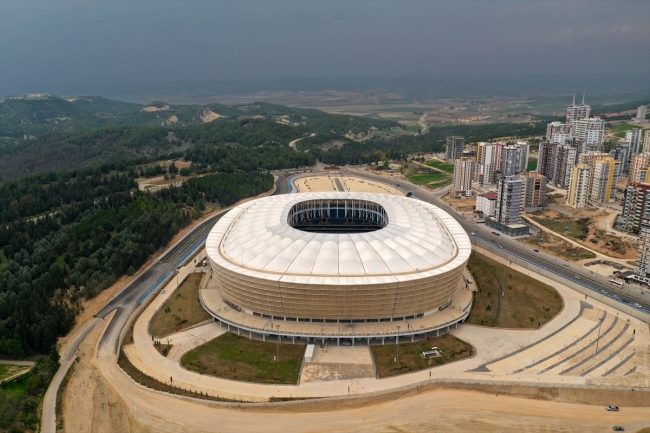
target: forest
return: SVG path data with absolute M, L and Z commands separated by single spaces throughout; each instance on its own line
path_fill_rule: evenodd
M 172 187 L 153 193 L 137 191 L 134 170 L 103 174 L 101 170 L 87 170 L 52 173 L 48 176 L 34 176 L 0 185 L 0 259 L 0 355 L 15 357 L 50 352 L 57 338 L 70 330 L 80 307 L 80 298 L 91 298 L 125 274 L 131 275 L 154 253 L 164 248 L 176 233 L 198 216 L 208 202 L 217 202 L 224 206 L 233 204 L 245 197 L 256 195 L 272 188 L 274 179 L 269 174 L 236 172 L 208 175 L 189 180 L 179 187 Z

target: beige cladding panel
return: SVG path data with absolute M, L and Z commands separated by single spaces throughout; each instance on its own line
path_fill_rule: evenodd
M 249 311 L 273 316 L 318 319 L 375 319 L 410 316 L 435 310 L 447 303 L 462 285 L 462 275 L 465 264 L 440 275 L 396 283 L 347 285 L 321 284 L 300 284 L 274 281 L 240 274 L 224 268 L 213 263 L 216 279 L 223 295 L 229 302 Z

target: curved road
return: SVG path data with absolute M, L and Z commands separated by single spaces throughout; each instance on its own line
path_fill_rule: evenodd
M 110 351 L 116 353 L 119 341 L 120 332 L 128 319 L 138 306 L 138 300 L 169 272 L 173 272 L 195 251 L 204 243 L 211 229 L 221 217 L 227 213 L 229 209 L 221 212 L 198 225 L 184 237 L 165 252 L 160 259 L 153 263 L 119 293 L 89 322 L 72 338 L 65 351 L 61 356 L 61 366 L 53 378 L 44 398 L 42 416 L 41 429 L 42 433 L 56 433 L 56 396 L 61 383 L 74 360 L 76 352 L 80 344 L 87 335 L 97 324 L 102 322 L 112 311 L 117 310 L 99 343 L 98 352 Z M 282 175 L 278 175 L 272 195 L 290 193 L 289 181 Z

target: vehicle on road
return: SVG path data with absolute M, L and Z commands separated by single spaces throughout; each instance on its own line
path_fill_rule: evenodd
M 623 286 L 623 281 L 615 279 L 612 279 L 609 281 L 611 285 L 618 288 L 622 288 Z
M 609 411 L 619 411 L 619 407 L 617 406 L 610 405 L 606 407 L 606 410 Z
M 614 426 L 613 429 L 615 431 L 624 431 L 624 428 L 621 426 Z
M 493 231 L 491 233 L 495 235 L 497 235 L 497 232 Z
M 503 248 L 502 245 L 498 244 L 498 246 L 497 244 L 498 248 L 502 249 Z
M 628 300 L 624 299 L 621 298 L 621 301 L 625 303 L 630 303 Z
M 161 290 L 160 294 L 164 294 L 165 292 L 164 288 L 163 290 Z
M 537 253 L 541 252 L 537 249 L 532 250 Z
M 475 236 L 475 232 L 471 232 L 470 235 Z
M 568 263 L 564 263 L 563 266 L 565 267 L 569 267 L 569 264 Z
M 580 281 L 581 277 L 577 275 L 574 275 L 574 279 L 575 277 L 578 281 L 579 279 Z
M 636 303 L 633 304 L 633 305 L 638 308 L 642 308 L 642 306 L 640 304 Z

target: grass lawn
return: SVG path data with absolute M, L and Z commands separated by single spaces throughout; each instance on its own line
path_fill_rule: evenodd
M 248 382 L 283 384 L 294 384 L 298 381 L 301 364 L 306 345 L 280 344 L 280 362 L 274 361 L 274 357 L 277 352 L 277 343 L 254 340 L 231 333 L 226 333 L 197 348 L 186 353 L 181 360 L 181 364 L 189 370 L 209 375 Z
M 473 252 L 470 257 L 468 267 L 476 282 L 478 291 L 474 293 L 474 303 L 468 319 L 468 323 L 487 326 L 510 328 L 536 328 L 539 322 L 543 324 L 550 320 L 562 309 L 563 301 L 555 289 L 509 267 L 505 266 L 505 295 L 501 296 L 501 282 L 504 277 L 504 265 L 487 257 Z
M 1 381 L 18 373 L 25 370 L 27 370 L 30 368 L 27 366 L 16 365 L 6 364 L 0 364 L 0 381 Z
M 529 160 L 527 164 L 527 170 L 530 171 L 535 171 L 537 168 L 538 161 L 536 160 Z
M 466 358 L 472 355 L 472 346 L 469 344 L 449 334 L 445 334 L 425 342 L 403 343 L 399 345 L 399 349 L 400 353 L 399 362 L 394 362 L 397 350 L 396 345 L 372 345 L 371 348 L 373 356 L 377 369 L 379 377 L 388 377 L 421 370 Z M 421 351 L 428 351 L 433 347 L 438 347 L 441 351 L 441 356 L 436 358 L 423 359 L 421 355 Z
M 409 125 L 405 127 L 405 129 L 412 132 L 419 133 L 420 131 L 420 126 L 418 125 Z
M 424 163 L 429 166 L 448 173 L 453 173 L 454 168 L 454 164 L 445 163 L 441 161 L 437 160 L 428 160 Z
M 169 298 L 154 315 L 149 326 L 150 333 L 156 338 L 160 338 L 164 336 L 186 328 L 211 318 L 211 317 L 201 305 L 199 301 L 198 289 L 204 273 L 194 273 L 187 276 L 178 289 Z
M 409 176 L 409 180 L 417 184 L 429 184 L 435 182 L 447 181 L 450 177 L 449 175 L 442 173 L 430 173 L 428 174 L 417 174 Z

